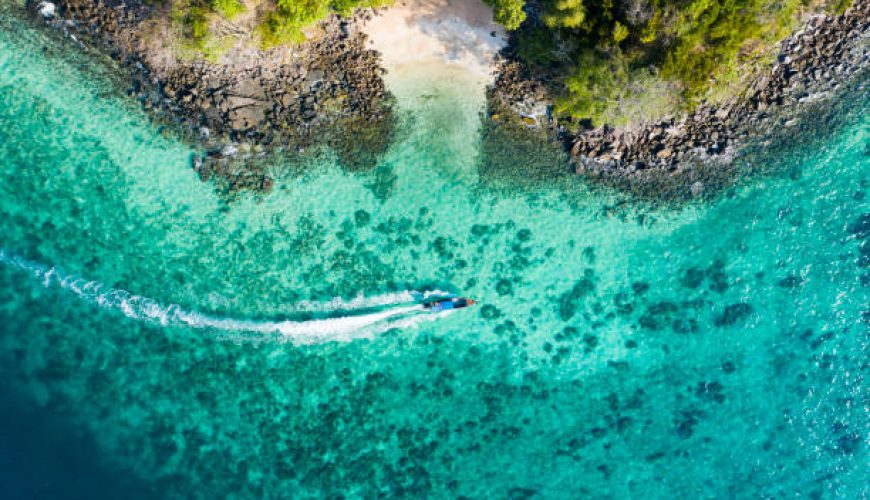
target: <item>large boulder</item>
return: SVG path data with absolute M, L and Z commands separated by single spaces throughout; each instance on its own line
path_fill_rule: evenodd
M 229 111 L 228 118 L 232 129 L 238 131 L 246 131 L 258 126 L 265 120 L 265 111 L 263 107 L 258 105 L 248 105 L 250 106 L 237 107 Z

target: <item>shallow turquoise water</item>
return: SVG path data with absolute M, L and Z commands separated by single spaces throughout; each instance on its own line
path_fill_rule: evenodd
M 82 456 L 98 464 L 80 475 L 98 482 L 105 473 L 131 478 L 110 487 L 163 496 L 312 496 L 631 497 L 866 496 L 868 398 L 864 381 L 868 332 L 868 203 L 870 128 L 860 112 L 822 146 L 787 156 L 776 175 L 750 180 L 713 203 L 672 209 L 641 207 L 567 179 L 535 188 L 493 188 L 477 167 L 481 162 L 473 117 L 479 110 L 458 85 L 444 85 L 403 104 L 400 138 L 372 174 L 348 174 L 328 154 L 308 158 L 304 176 L 277 167 L 274 193 L 226 203 L 189 168 L 190 151 L 152 126 L 134 104 L 124 101 L 97 63 L 0 14 L 0 262 L 0 349 L 6 393 L 82 436 Z M 483 305 L 442 317 L 411 312 L 416 293 L 435 290 L 472 296 Z

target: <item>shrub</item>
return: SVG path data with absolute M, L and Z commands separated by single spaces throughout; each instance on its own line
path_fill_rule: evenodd
M 556 58 L 554 54 L 554 34 L 549 30 L 543 27 L 534 27 L 521 31 L 518 35 L 518 54 L 521 59 L 530 64 L 540 66 L 547 66 L 556 62 Z
M 211 7 L 216 12 L 227 19 L 231 20 L 241 13 L 245 11 L 245 5 L 238 0 L 211 0 Z
M 541 18 L 547 26 L 553 28 L 578 28 L 582 26 L 587 16 L 587 11 L 582 0 L 548 0 L 544 2 L 544 12 Z
M 624 59 L 619 54 L 607 57 L 587 49 L 578 57 L 577 64 L 573 74 L 566 79 L 566 94 L 555 101 L 555 111 L 562 115 L 566 115 L 578 120 L 588 119 L 594 124 L 599 121 L 600 117 L 612 104 L 617 95 L 618 89 L 626 83 L 628 74 Z
M 769 41 L 781 37 L 796 17 L 794 14 L 799 6 L 801 0 L 789 0 L 772 5 L 763 0 L 694 0 L 676 14 L 673 30 L 677 38 L 666 55 L 662 68 L 663 76 L 679 79 L 685 87 L 685 95 L 690 103 L 703 96 L 710 86 L 711 79 L 719 75 L 733 70 L 739 63 L 742 49 L 752 41 Z
M 329 4 L 322 0 L 278 0 L 276 10 L 268 13 L 258 29 L 264 46 L 269 47 L 284 44 L 299 44 L 305 39 L 302 29 L 327 16 L 329 12 Z
M 356 7 L 381 7 L 389 4 L 393 0 L 277 0 L 276 9 L 266 15 L 258 29 L 264 46 L 268 47 L 284 44 L 295 44 L 300 43 L 306 39 L 302 30 L 325 18 L 333 12 L 343 15 L 349 15 Z
M 836 14 L 841 14 L 845 12 L 854 2 L 854 0 L 829 0 L 828 10 Z
M 629 32 L 628 28 L 624 25 L 617 21 L 614 25 L 613 30 L 613 39 L 616 45 L 618 45 L 622 42 L 629 36 Z
M 202 6 L 181 1 L 183 2 L 175 2 L 172 6 L 171 14 L 173 22 L 179 27 L 184 38 L 191 41 L 194 45 L 198 45 L 204 40 L 208 33 L 208 10 Z
M 498 23 L 502 25 L 509 30 L 515 30 L 526 20 L 526 14 L 523 9 L 525 2 L 524 0 L 485 0 L 486 4 L 493 8 L 493 19 Z
M 652 17 L 642 28 L 640 35 L 640 41 L 644 44 L 649 44 L 656 40 L 658 33 L 658 31 L 662 16 L 662 10 L 656 9 Z

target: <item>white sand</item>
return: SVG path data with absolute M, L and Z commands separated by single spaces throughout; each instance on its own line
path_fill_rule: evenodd
M 493 22 L 491 9 L 480 0 L 398 0 L 395 4 L 367 23 L 364 29 L 370 37 L 371 47 L 382 54 L 383 63 L 388 72 L 386 79 L 387 84 L 399 99 L 410 96 L 403 90 L 419 89 L 419 82 L 412 84 L 409 80 L 433 77 L 433 70 L 440 66 L 444 68 L 442 79 L 455 78 L 457 71 L 468 72 L 475 88 L 467 90 L 477 93 L 482 98 L 485 85 L 492 81 L 495 55 L 505 42 L 504 30 Z M 415 74 L 416 69 L 420 69 L 422 74 Z
M 491 10 L 480 0 L 396 0 L 395 4 L 367 23 L 364 28 L 370 38 L 370 46 L 381 53 L 383 65 L 387 71 L 385 82 L 388 88 L 396 97 L 398 106 L 408 111 L 404 116 L 413 123 L 407 143 L 430 151 L 433 168 L 458 182 L 473 184 L 477 177 L 476 159 L 479 154 L 480 113 L 485 107 L 485 88 L 493 81 L 495 56 L 505 43 L 504 30 L 493 22 Z

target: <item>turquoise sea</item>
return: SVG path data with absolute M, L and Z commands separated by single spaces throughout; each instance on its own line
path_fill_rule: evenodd
M 771 145 L 764 170 L 709 202 L 653 207 L 569 178 L 551 178 L 565 160 L 556 150 L 484 143 L 480 129 L 481 98 L 468 97 L 460 77 L 400 99 L 398 139 L 370 172 L 348 173 L 328 152 L 273 165 L 275 190 L 228 201 L 190 169 L 191 150 L 152 123 L 112 80 L 110 66 L 2 11 L 0 21 L 0 498 L 344 497 L 468 498 L 867 498 L 870 394 L 866 385 L 870 312 L 870 127 L 866 95 L 857 95 L 834 124 L 805 127 L 790 145 Z M 427 293 L 472 296 L 480 305 L 441 316 L 422 313 L 417 304 Z

